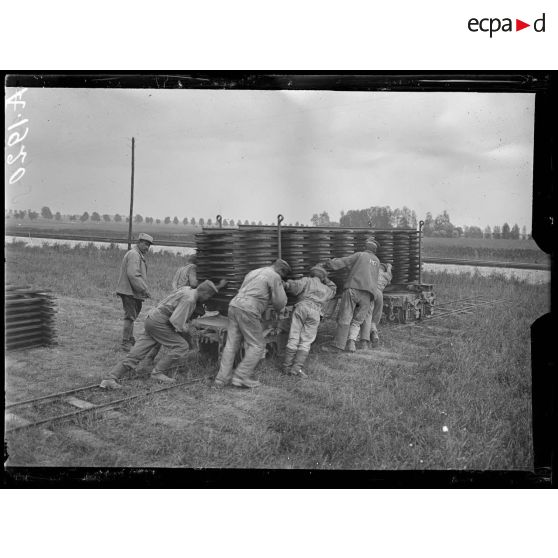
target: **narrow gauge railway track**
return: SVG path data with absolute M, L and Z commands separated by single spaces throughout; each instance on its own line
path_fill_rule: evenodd
M 435 308 L 435 312 L 432 316 L 421 318 L 420 320 L 397 324 L 391 327 L 397 328 L 426 325 L 431 321 L 437 319 L 444 318 L 450 315 L 465 314 L 471 313 L 475 309 L 482 307 L 509 302 L 509 298 L 495 299 L 488 299 L 481 295 L 461 299 L 457 299 L 436 304 Z M 436 312 L 439 308 L 442 308 L 441 314 Z
M 155 394 L 186 386 L 190 386 L 204 382 L 205 378 L 184 381 L 148 390 L 137 391 L 124 397 L 114 397 L 118 392 L 111 392 L 100 388 L 98 384 L 91 385 L 9 404 L 5 406 L 6 414 L 6 433 L 24 430 L 39 426 L 73 419 L 81 416 L 92 415 L 99 411 L 103 412 L 121 407 L 131 401 L 148 397 Z M 50 406 L 56 408 L 58 413 L 46 417 L 42 416 L 36 417 L 43 410 Z M 100 401 L 94 403 L 86 398 L 78 399 L 73 396 L 78 393 L 91 399 L 97 399 L 101 396 Z M 66 412 L 59 412 L 64 408 L 73 410 Z M 15 410 L 22 414 L 15 415 Z

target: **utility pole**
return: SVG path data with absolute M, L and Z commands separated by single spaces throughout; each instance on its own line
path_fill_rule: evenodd
M 131 167 L 131 185 L 130 206 L 129 219 L 128 242 L 128 250 L 132 249 L 131 248 L 132 240 L 132 228 L 133 210 L 134 188 L 134 160 L 135 142 L 135 138 L 132 137 L 132 144 Z

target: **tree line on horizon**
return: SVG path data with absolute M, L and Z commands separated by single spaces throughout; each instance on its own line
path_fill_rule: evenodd
M 389 206 L 372 206 L 364 209 L 341 211 L 339 221 L 331 221 L 328 212 L 315 213 L 310 220 L 312 226 L 343 227 L 370 227 L 375 229 L 418 228 L 417 212 L 406 207 L 393 209 Z M 531 238 L 524 225 L 521 230 L 517 224 L 511 226 L 506 222 L 502 225 L 487 226 L 483 229 L 477 226 L 456 226 L 452 223 L 448 212 L 445 210 L 435 217 L 428 211 L 424 220 L 423 231 L 425 237 L 455 237 L 506 239 L 524 239 Z M 84 223 L 88 221 L 97 223 L 104 222 L 129 222 L 129 218 L 119 214 L 112 215 L 99 213 L 95 211 L 90 214 L 86 211 L 80 215 L 75 214 L 63 215 L 59 212 L 53 213 L 49 207 L 44 206 L 39 213 L 33 210 L 6 210 L 5 214 L 6 218 L 25 219 L 35 220 L 40 216 L 45 219 L 58 221 L 65 220 Z M 181 218 L 168 216 L 162 219 L 136 214 L 133 223 L 175 225 L 210 227 L 218 225 L 212 218 Z M 243 225 L 262 226 L 269 224 L 260 221 L 225 219 L 221 222 L 224 227 L 231 227 Z M 288 222 L 287 226 L 307 226 L 297 221 L 293 224 Z
M 81 215 L 75 214 L 64 215 L 59 212 L 53 213 L 49 207 L 44 206 L 39 213 L 33 210 L 5 210 L 5 218 L 13 218 L 22 220 L 26 218 L 33 221 L 41 217 L 48 220 L 63 221 L 80 222 L 84 223 L 88 221 L 97 223 L 106 222 L 104 223 L 114 222 L 119 223 L 124 222 L 129 223 L 129 217 L 118 214 L 101 214 L 95 211 L 91 213 L 85 211 Z M 208 227 L 217 226 L 217 221 L 210 218 L 204 218 L 186 217 L 179 219 L 176 215 L 172 219 L 169 215 L 163 219 L 147 216 L 145 217 L 140 214 L 136 214 L 133 219 L 134 223 L 139 224 L 143 223 L 150 224 L 178 225 Z M 228 219 L 224 218 L 222 222 L 223 227 L 231 227 L 244 225 L 261 226 L 269 225 L 260 221 L 256 221 Z M 289 223 L 290 226 L 304 226 L 297 221 L 295 224 Z M 269 223 L 270 226 L 276 223 Z
M 418 228 L 418 219 L 415 211 L 406 207 L 393 209 L 388 206 L 374 206 L 364 209 L 341 211 L 339 222 L 331 221 L 328 212 L 316 213 L 312 216 L 311 221 L 314 226 L 345 227 L 368 227 L 376 229 Z M 448 212 L 445 210 L 434 218 L 431 212 L 427 212 L 423 227 L 423 234 L 427 237 L 440 237 L 453 238 L 457 237 L 507 239 L 526 239 L 531 237 L 524 224 L 521 230 L 517 224 L 511 226 L 506 222 L 502 225 L 486 226 L 484 230 L 477 226 L 456 226 L 452 223 Z

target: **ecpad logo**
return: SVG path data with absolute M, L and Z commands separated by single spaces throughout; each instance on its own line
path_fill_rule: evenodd
M 514 32 L 512 18 L 484 18 L 480 19 L 472 18 L 468 20 L 468 29 L 472 32 L 488 32 L 490 39 L 495 32 Z M 545 32 L 545 13 L 543 13 L 541 17 L 535 20 L 532 27 L 535 32 Z M 519 19 L 515 19 L 515 32 L 520 31 L 528 27 L 532 25 Z

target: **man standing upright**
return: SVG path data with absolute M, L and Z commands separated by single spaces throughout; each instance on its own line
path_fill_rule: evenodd
M 267 308 L 270 302 L 278 313 L 283 310 L 287 302 L 287 298 L 282 281 L 287 278 L 291 270 L 289 264 L 281 259 L 277 259 L 271 266 L 255 269 L 247 274 L 238 293 L 230 302 L 228 312 L 227 341 L 222 354 L 219 372 L 214 383 L 214 387 L 223 387 L 230 383 L 237 387 L 254 388 L 261 384 L 252 377 L 258 363 L 265 355 L 265 343 L 261 319 L 262 314 Z M 245 355 L 233 374 L 234 359 L 244 338 Z
M 122 261 L 116 292 L 122 301 L 124 311 L 122 341 L 121 346 L 125 352 L 129 352 L 135 341 L 133 334 L 134 323 L 142 308 L 143 301 L 151 296 L 148 290 L 146 256 L 153 242 L 153 237 L 144 233 L 139 233 L 136 245 L 126 253 Z
M 325 262 L 326 267 L 335 270 L 349 267 L 349 274 L 344 284 L 337 321 L 337 327 L 335 337 L 331 345 L 322 347 L 325 352 L 336 352 L 346 350 L 353 353 L 356 349 L 356 341 L 362 324 L 365 320 L 366 316 L 370 309 L 373 298 L 378 295 L 379 291 L 377 286 L 380 262 L 375 254 L 379 245 L 375 240 L 368 238 L 366 242 L 364 251 L 355 253 L 346 257 L 330 259 Z

